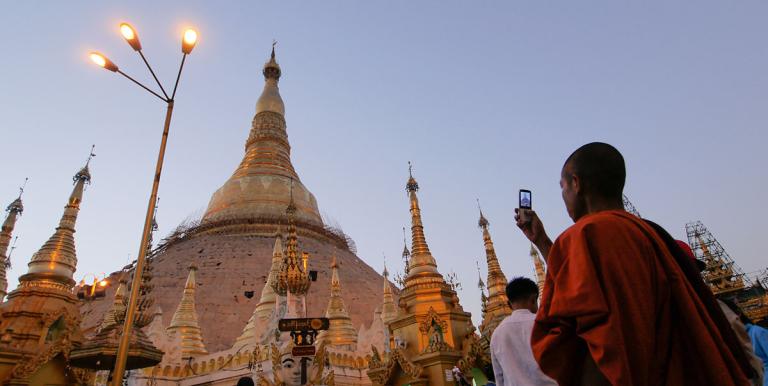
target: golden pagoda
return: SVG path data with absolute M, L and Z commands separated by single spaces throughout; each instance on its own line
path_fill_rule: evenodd
M 240 165 L 222 187 L 214 193 L 203 217 L 203 223 L 211 225 L 218 223 L 224 226 L 260 218 L 265 220 L 281 218 L 284 206 L 289 205 L 287 192 L 291 189 L 296 211 L 295 216 L 298 221 L 316 226 L 322 226 L 322 222 L 314 195 L 302 184 L 290 160 L 290 146 L 286 130 L 285 107 L 278 86 L 281 70 L 276 58 L 273 45 L 271 57 L 262 70 L 265 80 L 264 89 L 256 104 L 256 114 L 252 123 L 252 129 L 245 145 L 246 153 Z
M 8 213 L 0 229 L 0 303 L 4 300 L 7 293 L 7 270 L 10 265 L 8 250 L 12 236 L 13 231 L 18 217 L 23 213 L 23 206 L 21 196 L 23 192 L 23 187 L 19 195 L 6 209 Z
M 417 193 L 419 186 L 411 174 L 406 185 L 410 201 L 412 246 L 408 272 L 399 301 L 400 314 L 388 325 L 393 337 L 393 349 L 383 359 L 375 348 L 369 366 L 368 375 L 374 385 L 447 385 L 446 372 L 450 372 L 456 365 L 467 375 L 471 375 L 481 348 L 473 327 L 470 313 L 464 311 L 454 290 L 444 279 L 438 270 L 436 260 L 431 254 L 425 236 Z
M 73 277 L 77 264 L 74 236 L 77 217 L 83 197 L 84 186 L 92 180 L 87 164 L 74 175 L 74 188 L 69 197 L 59 224 L 54 233 L 32 257 L 28 265 L 28 272 L 19 278 L 19 286 L 8 295 L 8 300 L 0 306 L 0 382 L 5 385 L 73 384 L 87 381 L 88 372 L 68 367 L 68 360 L 71 350 L 79 346 L 83 339 L 80 327 L 80 315 L 77 299 L 73 291 L 75 283 Z
M 531 243 L 530 251 L 530 255 L 532 259 L 534 266 L 537 285 L 539 289 L 539 297 L 543 293 L 546 274 L 545 264 L 540 255 L 537 249 Z
M 397 318 L 398 311 L 397 306 L 394 299 L 394 295 L 393 291 L 392 286 L 389 280 L 389 273 L 385 265 L 383 273 L 384 278 L 383 285 L 383 301 L 381 311 L 381 318 L 385 325 L 387 325 Z
M 331 264 L 332 273 L 330 285 L 331 289 L 331 295 L 326 310 L 325 317 L 329 319 L 330 325 L 328 330 L 321 331 L 317 338 L 320 343 L 324 343 L 330 346 L 338 347 L 353 351 L 356 349 L 357 341 L 357 332 L 353 326 L 345 305 L 341 296 L 342 290 L 341 282 L 339 276 L 339 266 L 334 255 Z
M 195 306 L 196 276 L 197 266 L 193 264 L 189 266 L 189 273 L 183 293 L 182 298 L 167 330 L 168 334 L 172 337 L 177 336 L 180 341 L 181 357 L 184 359 L 207 354 L 208 352 L 204 346 Z
M 127 308 L 125 293 L 126 282 L 125 278 L 121 278 L 118 287 L 115 292 L 112 308 L 107 313 L 98 329 L 97 333 L 104 330 L 117 325 L 124 319 Z
M 222 186 L 213 194 L 202 220 L 193 219 L 180 225 L 153 250 L 154 285 L 164 291 L 155 293 L 153 311 L 159 306 L 163 311 L 165 328 L 176 308 L 185 284 L 186 275 L 178 275 L 179 267 L 185 267 L 192 261 L 203 262 L 195 275 L 217 290 L 198 294 L 196 301 L 199 325 L 204 332 L 204 343 L 209 353 L 241 346 L 237 342 L 258 306 L 261 316 L 269 314 L 270 302 L 259 303 L 261 294 L 265 301 L 271 296 L 262 289 L 273 268 L 275 229 L 288 233 L 285 207 L 293 200 L 296 240 L 300 249 L 312 253 L 311 264 L 320 277 L 330 276 L 330 259 L 334 252 L 345 273 L 343 298 L 349 307 L 354 299 L 357 303 L 348 312 L 355 326 L 369 325 L 375 317 L 374 311 L 381 302 L 381 275 L 356 255 L 354 241 L 341 230 L 321 221 L 315 198 L 307 189 L 291 160 L 290 132 L 286 125 L 288 106 L 284 105 L 278 85 L 284 79 L 281 75 L 283 64 L 267 51 L 263 67 L 259 63 L 255 65 L 264 76 L 256 95 L 255 114 L 248 117 L 248 124 L 243 127 L 244 143 L 243 158 L 222 179 Z M 108 298 L 94 300 L 82 305 L 84 330 L 95 330 L 110 307 L 115 287 L 107 290 Z M 323 315 L 330 293 L 327 285 L 311 286 L 306 297 L 321 300 L 306 302 L 307 315 Z M 297 306 L 298 294 L 277 299 Z M 222 318 L 237 328 L 219 328 Z M 298 251 L 296 257 L 303 272 L 303 254 Z M 282 239 L 282 246 L 289 244 L 285 233 Z M 253 291 L 254 297 L 242 296 Z M 309 277 L 303 274 L 296 278 Z
M 498 324 L 507 316 L 511 314 L 511 310 L 508 305 L 507 298 L 505 292 L 507 280 L 499 264 L 489 230 L 489 222 L 485 217 L 480 208 L 480 217 L 478 221 L 478 225 L 482 230 L 488 272 L 486 286 L 488 290 L 488 295 L 484 309 L 482 322 L 479 329 L 482 335 L 490 337 Z

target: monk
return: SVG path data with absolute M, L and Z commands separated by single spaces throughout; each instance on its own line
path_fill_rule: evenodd
M 629 386 L 666 385 L 673 386 L 688 385 L 707 386 L 748 385 L 751 368 L 714 298 L 699 276 L 690 259 L 686 259 L 672 238 L 660 227 L 624 211 L 622 198 L 626 174 L 623 156 L 613 146 L 603 143 L 590 143 L 576 150 L 566 161 L 562 169 L 560 184 L 563 198 L 569 215 L 575 223 L 552 243 L 536 213 L 530 210 L 516 214 L 517 224 L 544 256 L 548 266 L 541 303 L 531 337 L 533 353 L 542 370 L 561 385 L 625 385 Z

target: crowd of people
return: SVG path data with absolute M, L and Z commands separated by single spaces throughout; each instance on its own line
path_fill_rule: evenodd
M 768 330 L 750 323 L 735 305 L 716 299 L 700 275 L 702 268 L 687 244 L 674 239 L 659 225 L 625 212 L 622 201 L 626 172 L 623 156 L 615 147 L 604 143 L 590 143 L 579 148 L 566 160 L 561 172 L 560 184 L 566 209 L 574 223 L 552 242 L 535 210 L 521 209 L 516 211 L 516 224 L 546 259 L 547 271 L 540 302 L 538 286 L 527 278 L 514 278 L 506 287 L 507 301 L 513 312 L 499 324 L 491 338 L 491 355 L 496 384 L 500 386 L 555 385 L 699 386 L 768 385 L 764 377 L 768 364 Z

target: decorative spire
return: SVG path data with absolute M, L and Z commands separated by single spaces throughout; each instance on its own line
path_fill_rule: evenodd
M 478 220 L 478 226 L 481 228 L 485 228 L 489 226 L 489 224 L 488 220 L 484 217 L 480 204 L 479 199 L 475 199 L 477 200 L 478 209 L 480 214 L 479 222 Z
M 75 227 L 77 217 L 83 197 L 83 192 L 86 184 L 90 183 L 91 177 L 89 170 L 89 163 L 94 155 L 93 147 L 86 163 L 74 176 L 73 180 L 75 185 L 66 205 L 58 226 L 53 234 L 48 240 L 32 257 L 28 265 L 29 269 L 27 274 L 23 275 L 19 278 L 20 286 L 26 286 L 35 281 L 52 281 L 62 284 L 71 289 L 74 284 L 73 275 L 76 269 L 77 261 L 74 239 Z
M 396 319 L 397 315 L 397 306 L 394 300 L 394 297 L 391 285 L 389 281 L 389 273 L 386 267 L 386 258 L 384 264 L 383 277 L 384 275 L 383 292 L 383 300 L 381 316 L 382 321 L 387 324 Z
M 506 307 L 506 303 L 505 288 L 508 281 L 500 267 L 491 236 L 489 230 L 489 222 L 484 216 L 482 211 L 479 207 L 479 200 L 478 205 L 480 216 L 478 224 L 482 231 L 488 269 L 487 284 L 489 295 L 489 302 L 491 306 L 500 304 Z
M 275 51 L 275 47 L 278 41 L 273 40 L 271 53 L 270 60 L 264 65 L 263 74 L 266 79 L 272 79 L 279 80 L 281 75 L 281 71 L 279 65 L 276 60 Z
M 278 280 L 283 254 L 282 237 L 278 232 L 275 237 L 271 267 L 268 276 L 267 281 L 262 291 L 259 303 L 254 314 L 262 318 L 266 318 L 269 317 L 276 304 L 276 294 L 272 287 Z
M 412 166 L 409 161 L 409 178 L 406 187 L 410 200 L 410 209 L 412 221 L 411 232 L 412 230 L 412 254 L 409 263 L 409 270 L 408 277 L 424 274 L 430 274 L 440 276 L 438 271 L 436 262 L 430 251 L 425 237 L 424 232 L 418 198 L 416 194 L 419 188 L 418 184 L 412 174 Z M 443 281 L 441 277 L 439 281 Z
M 285 112 L 284 104 L 279 92 L 278 83 L 281 73 L 280 67 L 276 60 L 275 53 L 275 48 L 276 42 L 273 42 L 270 58 L 265 64 L 262 72 L 265 79 L 265 86 L 256 106 L 256 114 L 269 111 L 284 116 Z
M 23 193 L 24 188 L 29 178 L 26 178 L 20 190 L 19 196 L 6 208 L 7 215 L 0 229 L 0 302 L 2 302 L 7 294 L 7 270 L 10 265 L 10 256 L 8 250 L 17 219 L 23 213 L 23 206 L 21 198 Z
M 357 344 L 357 332 L 353 326 L 341 295 L 342 287 L 339 275 L 339 267 L 335 253 L 330 266 L 332 271 L 330 286 L 330 298 L 327 306 L 325 316 L 330 320 L 330 326 L 328 330 L 323 332 L 318 336 L 318 340 L 333 345 L 349 345 L 353 346 Z
M 404 247 L 402 255 L 402 258 L 404 262 L 404 272 L 406 276 L 408 275 L 410 268 L 410 255 L 411 257 L 410 251 L 409 251 L 407 246 L 406 229 L 407 228 L 403 227 L 403 231 Z
M 484 291 L 486 289 L 486 285 L 482 278 L 481 270 L 480 269 L 479 263 L 480 262 L 476 261 L 476 265 L 478 273 L 478 288 L 482 290 L 480 291 Z
M 478 199 L 478 205 L 479 215 L 478 226 L 482 229 L 482 233 L 486 255 L 487 271 L 487 281 L 485 286 L 488 292 L 487 298 L 481 288 L 482 293 L 481 297 L 483 313 L 483 320 L 480 330 L 482 334 L 489 337 L 498 325 L 511 311 L 507 305 L 507 298 L 505 292 L 507 280 L 500 266 L 489 230 L 490 223 L 484 215 L 481 208 Z
M 476 263 L 478 274 L 478 287 L 481 292 L 481 308 L 483 319 L 485 319 L 487 310 L 488 302 L 488 298 L 486 294 L 486 289 L 487 289 L 486 285 L 482 279 L 482 276 L 478 260 Z
M 189 274 L 184 289 L 182 298 L 174 314 L 171 322 L 166 331 L 170 334 L 179 334 L 181 341 L 181 348 L 182 358 L 187 358 L 195 356 L 208 354 L 203 342 L 200 327 L 198 321 L 195 305 L 196 279 L 196 274 L 197 268 L 195 264 L 189 265 Z
M 105 315 L 99 328 L 99 331 L 115 326 L 121 325 L 123 324 L 126 311 L 125 292 L 126 282 L 125 278 L 121 276 L 118 287 L 115 292 L 113 303 L 110 309 Z
M 160 198 L 158 197 L 156 202 L 155 211 L 153 215 L 151 226 L 151 231 L 148 238 L 146 248 L 146 254 L 147 258 L 144 265 L 139 289 L 139 296 L 137 306 L 137 312 L 134 324 L 137 328 L 142 328 L 150 324 L 154 317 L 153 307 L 155 299 L 152 293 L 154 286 L 152 283 L 153 275 L 153 257 L 151 253 L 154 234 L 158 229 L 157 214 Z
M 382 254 L 383 258 L 383 264 L 384 268 L 383 269 L 382 274 L 387 280 L 389 277 L 389 272 L 387 268 L 386 261 L 386 257 L 383 252 Z
M 278 279 L 273 286 L 274 291 L 281 296 L 285 296 L 289 291 L 291 294 L 301 296 L 306 294 L 311 284 L 308 271 L 302 267 L 302 263 L 299 262 L 298 249 L 298 239 L 294 216 L 296 212 L 296 208 L 293 202 L 293 197 L 291 193 L 290 202 L 285 211 L 288 221 L 288 231 L 286 248 L 280 268 Z M 308 254 L 302 256 L 305 263 Z
M 534 264 L 536 279 L 540 294 L 543 292 L 546 275 L 545 265 L 538 252 L 536 248 L 531 243 L 530 254 Z

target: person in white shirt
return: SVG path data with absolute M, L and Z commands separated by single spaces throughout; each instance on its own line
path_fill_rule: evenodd
M 530 341 L 538 304 L 538 287 L 531 279 L 519 277 L 510 281 L 505 288 L 509 306 L 514 311 L 500 323 L 494 331 L 491 338 L 491 354 L 493 369 L 497 386 L 557 386 L 556 382 L 543 373 L 534 358 Z

